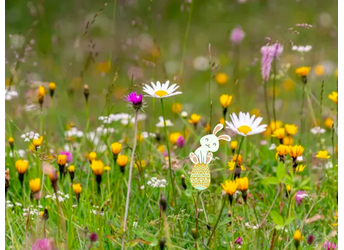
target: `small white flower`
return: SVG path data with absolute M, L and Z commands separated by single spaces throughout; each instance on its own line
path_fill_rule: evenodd
M 142 190 L 146 187 L 143 185 L 139 188 Z
M 26 139 L 23 141 L 28 142 L 31 140 L 29 138 L 24 138 Z
M 15 202 L 16 207 L 17 206 L 20 206 L 21 208 L 22 204 L 18 202 Z
M 313 128 L 309 131 L 313 134 L 321 134 L 325 133 L 325 129 L 324 129 L 320 127 L 315 127 Z
M 181 113 L 181 117 L 185 118 L 188 117 L 188 113 L 186 111 L 182 111 Z
M 156 85 L 152 82 L 151 81 L 151 86 L 147 84 L 143 87 L 143 91 L 149 95 L 145 95 L 145 96 L 150 97 L 160 98 L 164 98 L 180 94 L 182 94 L 183 93 L 179 91 L 175 92 L 179 87 L 177 84 L 171 84 L 173 85 L 169 86 L 169 81 L 165 81 L 167 82 L 161 84 L 158 80 L 156 83 Z
M 269 148 L 269 150 L 273 150 L 276 149 L 276 146 L 273 142 Z
M 333 166 L 332 161 L 331 163 L 330 161 L 326 163 L 325 166 L 326 169 L 330 169 L 334 167 Z
M 139 222 L 134 221 L 136 222 L 133 222 L 133 227 L 137 227 L 138 223 Z
M 297 51 L 301 53 L 308 52 L 312 49 L 312 46 L 310 45 L 303 46 L 299 46 L 293 45 L 292 48 L 293 51 Z
M 159 119 L 159 123 L 156 124 L 156 127 L 164 127 L 164 120 L 162 116 L 160 116 Z M 174 125 L 173 124 L 170 120 L 166 120 L 166 127 L 170 127 Z
M 166 187 L 167 183 L 168 182 L 164 179 L 157 179 L 157 177 L 152 177 L 150 181 L 147 182 L 147 185 L 151 186 L 155 188 L 157 187 L 160 188 L 158 187 L 162 188 Z
M 155 133 L 143 132 L 141 134 L 143 138 L 149 138 L 150 137 L 155 138 L 156 136 L 156 134 Z

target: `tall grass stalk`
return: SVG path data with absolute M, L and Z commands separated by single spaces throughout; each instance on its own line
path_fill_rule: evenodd
M 166 123 L 165 111 L 164 110 L 163 98 L 161 98 L 161 104 L 163 117 L 164 123 L 164 129 L 166 144 L 168 155 L 169 170 L 171 186 L 172 186 L 173 199 L 173 203 L 175 207 L 176 205 L 175 191 L 174 184 L 174 178 L 172 170 L 171 157 L 171 155 L 169 145 L 167 128 Z
M 130 195 L 131 189 L 132 173 L 134 161 L 135 153 L 137 142 L 137 130 L 138 130 L 137 126 L 138 120 L 138 116 L 139 110 L 136 110 L 135 113 L 134 132 L 134 140 L 133 147 L 131 155 L 130 165 L 129 170 L 129 174 L 127 190 L 126 202 L 124 219 L 123 226 L 122 244 L 121 249 L 123 250 L 124 248 L 125 238 L 127 227 L 127 221 L 129 205 Z

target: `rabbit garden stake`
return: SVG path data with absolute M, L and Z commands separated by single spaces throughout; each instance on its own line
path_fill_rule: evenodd
M 196 152 L 191 152 L 189 156 L 190 160 L 195 164 L 193 167 L 190 179 L 192 185 L 195 189 L 199 190 L 203 190 L 209 187 L 210 183 L 210 173 L 208 165 L 212 159 L 213 155 L 212 152 L 216 152 L 219 147 L 219 140 L 224 140 L 229 142 L 231 140 L 230 136 L 226 135 L 221 135 L 218 137 L 216 136 L 217 132 L 223 128 L 223 124 L 217 124 L 213 131 L 213 133 L 202 137 L 200 141 L 201 146 L 194 151 Z

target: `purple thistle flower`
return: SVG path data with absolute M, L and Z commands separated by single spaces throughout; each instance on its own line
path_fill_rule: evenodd
M 242 237 L 238 237 L 235 241 L 234 243 L 240 245 L 242 245 Z
M 296 205 L 299 206 L 302 202 L 304 198 L 308 196 L 305 191 L 298 191 L 295 195 L 295 197 L 294 197 Z
M 73 161 L 73 157 L 71 153 L 68 151 L 61 151 L 60 154 L 62 155 L 66 155 L 67 159 L 66 158 L 67 163 L 69 163 Z
M 329 241 L 327 242 L 325 242 L 323 246 L 324 249 L 329 250 L 333 250 L 338 249 L 338 245 Z
M 245 36 L 245 32 L 242 30 L 241 26 L 238 26 L 234 28 L 231 32 L 230 36 L 230 40 L 235 44 L 239 44 L 243 40 Z
M 126 101 L 132 104 L 132 105 L 135 110 L 139 110 L 142 106 L 143 102 L 143 98 L 141 94 L 139 95 L 138 96 L 136 92 L 132 92 L 126 96 Z
M 315 239 L 315 236 L 313 235 L 309 235 L 307 239 L 307 243 L 310 245 L 314 243 Z
M 95 234 L 94 232 L 90 234 L 89 237 L 90 241 L 92 242 L 96 242 L 98 240 L 98 236 L 96 232 Z
M 32 250 L 52 250 L 53 248 L 50 240 L 45 238 L 41 239 L 37 239 L 35 243 L 32 247 Z
M 132 103 L 134 105 L 142 104 L 142 96 L 141 94 L 139 95 L 138 96 L 136 92 L 131 92 L 127 97 L 126 99 L 127 101 Z
M 184 147 L 185 143 L 185 140 L 183 136 L 179 136 L 176 142 L 176 145 L 181 148 Z

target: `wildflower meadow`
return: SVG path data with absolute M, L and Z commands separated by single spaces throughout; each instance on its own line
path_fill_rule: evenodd
M 224 0 L 205 1 L 195 0 L 27 1 L 9 1 L 5 3 L 6 30 L 5 35 L 5 202 L 5 249 L 46 250 L 75 249 L 291 249 L 339 249 L 338 238 L 338 13 L 336 0 Z

